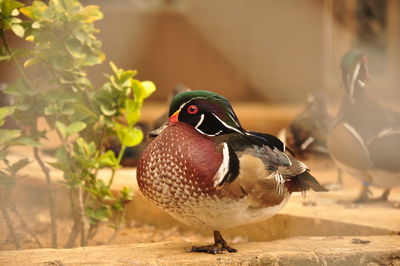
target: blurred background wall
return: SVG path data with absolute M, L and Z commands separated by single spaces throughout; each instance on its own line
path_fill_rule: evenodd
M 384 100 L 400 101 L 399 75 L 400 65 L 400 1 L 396 0 L 196 0 L 91 0 L 82 3 L 100 5 L 105 17 L 96 25 L 101 31 L 99 35 L 108 60 L 113 61 L 119 66 L 138 70 L 140 79 L 154 81 L 159 89 L 152 100 L 164 100 L 176 84 L 183 84 L 194 89 L 209 89 L 222 94 L 233 100 L 249 101 L 262 100 L 276 103 L 281 102 L 303 101 L 309 91 L 324 90 L 334 99 L 338 99 L 341 94 L 338 65 L 341 56 L 349 49 L 362 49 L 369 56 L 372 76 L 370 91 L 374 96 Z M 102 81 L 102 73 L 109 72 L 108 64 L 91 69 L 91 74 L 97 76 L 99 85 Z M 0 69 L 0 81 L 4 82 L 13 74 L 1 64 Z

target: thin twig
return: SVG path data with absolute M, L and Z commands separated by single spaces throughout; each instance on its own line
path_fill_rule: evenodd
M 28 231 L 28 232 L 35 241 L 37 245 L 39 248 L 43 248 L 43 246 L 42 244 L 35 233 L 34 233 L 25 221 L 23 217 L 20 214 L 17 208 L 12 202 L 8 201 L 8 205 L 11 210 L 15 213 L 19 220 L 23 228 Z
M 22 247 L 19 239 L 17 235 L 10 217 L 8 212 L 4 197 L 0 191 L 0 208 L 4 218 L 9 231 L 11 235 L 13 240 L 16 247 L 16 249 L 21 249 Z
M 33 147 L 34 152 L 34 156 L 40 167 L 45 176 L 47 185 L 48 194 L 49 208 L 51 223 L 51 244 L 52 248 L 56 248 L 58 247 L 57 242 L 57 224 L 54 200 L 51 178 L 49 168 L 45 165 L 40 156 L 39 151 L 37 147 Z
M 122 144 L 121 145 L 121 146 L 117 160 L 117 164 L 119 167 L 122 160 L 124 154 L 127 147 L 126 145 Z M 110 188 L 113 182 L 116 172 L 117 169 L 114 166 L 112 169 L 111 177 L 108 183 L 107 187 Z
M 26 75 L 25 72 L 21 66 L 18 61 L 15 57 L 10 47 L 9 47 L 7 39 L 5 38 L 4 31 L 2 34 L 0 31 L 0 36 L 4 46 L 7 51 L 11 57 L 18 71 L 21 75 L 26 84 L 32 89 L 33 86 L 32 85 L 30 81 Z
M 77 188 L 78 192 L 78 214 L 80 226 L 81 236 L 81 240 L 80 242 L 81 246 L 86 246 L 87 244 L 87 236 L 86 234 L 87 226 L 83 202 L 83 196 L 82 187 L 79 187 Z
M 71 248 L 74 246 L 77 236 L 78 238 L 79 232 L 79 222 L 77 218 L 77 213 L 75 201 L 75 196 L 74 189 L 76 188 L 70 187 L 69 190 L 70 194 L 71 208 L 73 216 L 73 226 L 67 242 L 64 247 L 67 248 Z
M 121 229 L 121 225 L 125 219 L 126 213 L 126 207 L 125 205 L 119 219 L 116 216 L 115 228 L 113 234 L 107 242 L 107 244 L 111 244 L 114 241 Z

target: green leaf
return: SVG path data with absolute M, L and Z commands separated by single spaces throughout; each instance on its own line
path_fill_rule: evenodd
M 90 217 L 92 221 L 90 221 L 96 223 L 99 222 L 104 222 L 108 221 L 112 214 L 112 213 L 109 206 L 101 206 L 100 208 L 96 209 L 90 208 L 86 208 L 86 214 Z
M 73 57 L 78 58 L 83 58 L 85 55 L 82 50 L 82 46 L 80 42 L 76 39 L 69 39 L 66 43 L 66 48 L 67 50 Z
M 17 172 L 31 162 L 29 160 L 25 158 L 26 159 L 22 159 L 11 165 L 10 169 L 11 171 L 14 175 L 18 173 Z
M 103 18 L 103 15 L 98 6 L 93 5 L 89 5 L 85 7 L 77 14 L 81 17 L 81 18 L 85 20 L 85 22 L 86 22 L 90 23 Z
M 117 165 L 117 158 L 115 156 L 114 152 L 110 150 L 109 150 L 100 156 L 99 161 L 99 162 L 102 167 L 105 166 L 109 167 L 113 167 Z
M 80 132 L 86 128 L 86 123 L 85 123 L 81 121 L 77 121 L 69 125 L 66 130 L 68 136 L 69 136 L 73 134 L 78 133 Z
M 23 145 L 37 147 L 41 146 L 41 143 L 31 138 L 27 137 L 19 137 L 10 141 L 10 144 L 15 145 Z
M 145 99 L 149 97 L 154 91 L 155 93 L 156 88 L 155 84 L 151 81 L 142 81 L 141 84 L 142 85 L 144 90 L 143 99 Z
M 24 4 L 18 1 L 12 0 L 6 0 L 1 2 L 0 1 L 1 5 L 1 13 L 4 14 L 2 15 L 7 17 L 11 15 L 13 15 L 12 14 L 14 10 L 24 6 Z
M 4 144 L 10 141 L 11 140 L 16 138 L 20 136 L 21 132 L 20 130 L 14 130 L 0 129 L 0 144 Z
M 15 110 L 15 106 L 8 106 L 4 107 L 0 107 L 0 120 L 2 120 L 6 117 L 12 114 Z
M 67 137 L 67 127 L 62 122 L 58 121 L 56 121 L 55 124 L 56 128 L 57 128 L 64 139 Z
M 83 114 L 93 118 L 98 118 L 97 114 L 94 112 L 89 108 L 86 105 L 78 103 L 76 104 L 74 104 L 73 107 L 76 111 Z
M 115 127 L 116 132 L 119 139 L 122 145 L 125 145 L 129 147 L 138 145 L 143 139 L 143 134 L 141 130 L 134 128 L 130 128 L 120 124 L 116 124 Z
M 20 12 L 29 18 L 36 21 L 41 19 L 43 15 L 43 14 L 47 9 L 48 7 L 44 2 L 40 1 L 34 1 L 31 6 L 20 8 Z
M 111 62 L 109 63 L 112 70 L 115 76 L 119 77 L 120 70 L 119 70 L 113 62 Z
M 11 24 L 10 27 L 13 32 L 19 37 L 23 38 L 25 31 L 25 29 L 19 24 Z
M 126 98 L 125 101 L 125 115 L 128 125 L 132 127 L 133 126 L 136 124 L 140 117 L 140 113 L 139 106 L 136 101 L 133 100 L 129 98 Z
M 7 60 L 7 61 L 11 59 L 12 57 L 12 55 L 8 54 L 0 54 L 0 61 L 4 61 Z
M 116 211 L 123 211 L 124 207 L 122 203 L 118 201 L 116 202 L 112 205 L 112 209 Z
M 125 201 L 129 201 L 132 200 L 134 195 L 133 190 L 132 188 L 124 186 L 120 191 L 121 199 L 121 200 Z
M 106 107 L 103 103 L 100 107 L 101 110 L 103 114 L 107 116 L 111 116 L 117 113 L 117 110 L 114 108 Z

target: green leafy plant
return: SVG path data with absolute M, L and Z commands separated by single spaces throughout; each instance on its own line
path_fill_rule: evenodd
M 80 245 L 85 246 L 95 234 L 99 225 L 107 221 L 117 232 L 124 220 L 126 205 L 132 198 L 132 191 L 125 187 L 113 194 L 110 189 L 126 148 L 141 143 L 144 134 L 135 126 L 139 119 L 143 101 L 155 91 L 155 85 L 149 81 L 140 81 L 135 79 L 136 71 L 120 69 L 110 62 L 112 73 L 107 76 L 107 82 L 99 88 L 94 88 L 87 75 L 86 68 L 103 62 L 105 57 L 100 48 L 102 43 L 94 37 L 98 30 L 94 27 L 93 22 L 103 18 L 98 6 L 82 6 L 77 0 L 51 0 L 47 3 L 38 0 L 27 6 L 15 0 L 0 0 L 0 35 L 2 42 L 0 50 L 0 59 L 12 62 L 20 72 L 20 79 L 6 88 L 5 92 L 14 98 L 15 104 L 0 109 L 0 123 L 7 116 L 11 116 L 21 128 L 16 130 L 0 129 L 0 160 L 7 162 L 7 148 L 12 145 L 30 145 L 33 149 L 35 159 L 41 168 L 48 184 L 52 237 L 52 247 L 57 247 L 57 221 L 52 190 L 51 167 L 63 171 L 65 185 L 69 188 L 74 221 L 70 236 L 65 246 L 72 247 L 80 235 Z M 37 123 L 39 117 L 43 117 L 51 129 L 56 131 L 62 145 L 55 152 L 55 160 L 45 163 L 39 151 L 40 142 L 46 137 L 46 131 L 39 130 Z M 9 166 L 8 172 L 0 171 L 0 186 L 8 188 L 15 184 L 16 173 L 29 162 L 24 159 Z M 32 48 L 23 52 L 11 49 L 6 37 L 7 30 L 31 43 Z M 121 150 L 118 157 L 111 151 L 104 150 L 104 143 L 111 135 L 117 135 L 121 144 Z M 98 171 L 105 168 L 111 168 L 111 175 L 107 183 L 98 177 Z M 27 68 L 33 68 L 41 76 L 27 75 Z

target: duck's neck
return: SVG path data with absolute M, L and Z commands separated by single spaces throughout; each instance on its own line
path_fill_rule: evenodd
M 356 86 L 353 91 L 352 95 L 347 94 L 345 97 L 346 101 L 351 104 L 357 104 L 364 101 L 369 100 L 369 97 L 364 86 L 356 85 Z

